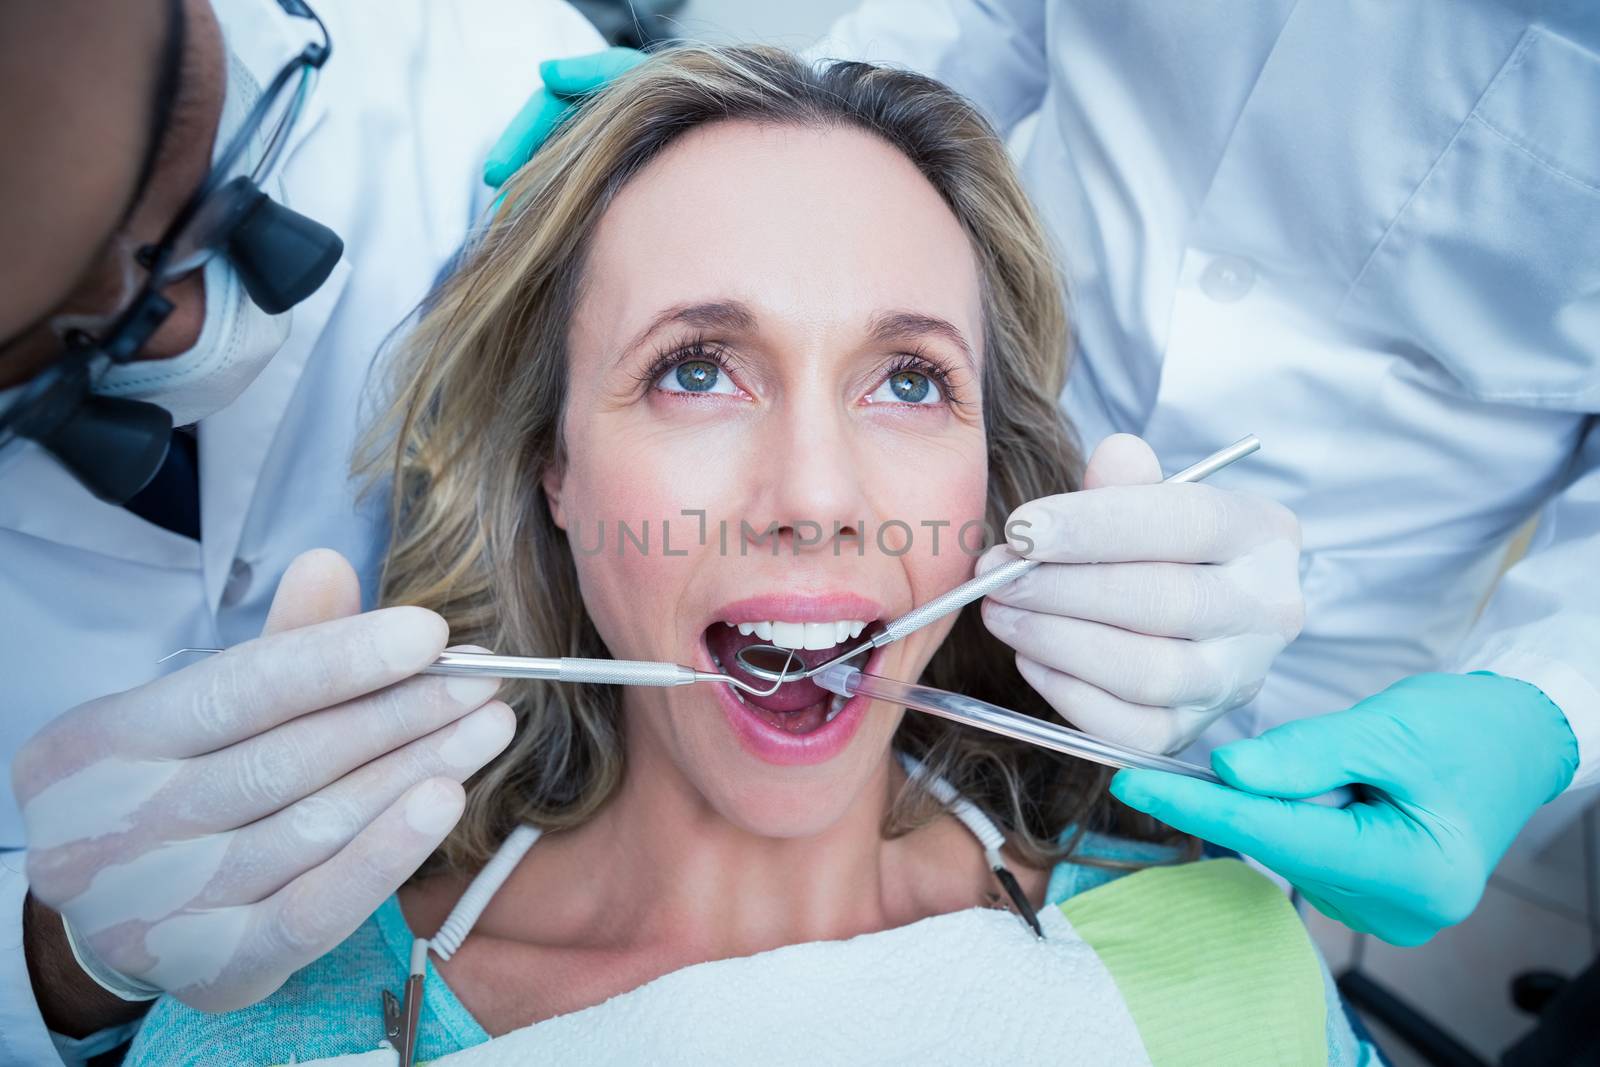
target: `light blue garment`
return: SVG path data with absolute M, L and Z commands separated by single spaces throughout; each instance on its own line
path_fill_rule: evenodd
M 406 976 L 413 937 L 395 897 L 389 898 L 375 914 L 335 950 L 293 975 L 279 991 L 252 1007 L 218 1015 L 199 1012 L 165 996 L 152 1008 L 125 1062 L 125 1066 L 201 1064 L 272 1065 L 376 1049 L 383 1036 L 380 991 L 385 987 L 398 993 Z M 418 1059 L 429 1060 L 487 1041 L 489 1036 L 438 975 L 430 959 L 419 1032 Z M 1379 1062 L 1370 1046 L 1360 1043 L 1351 1031 L 1325 966 L 1329 1067 L 1356 1067 Z M 1045 897 L 1051 905 L 1120 877 L 1125 871 L 1066 861 L 1053 870 Z M 1148 864 L 1172 856 L 1159 846 L 1091 835 L 1080 846 L 1079 855 L 1103 861 Z

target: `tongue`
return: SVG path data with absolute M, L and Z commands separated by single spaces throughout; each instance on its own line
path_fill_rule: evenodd
M 774 693 L 761 697 L 745 691 L 741 694 L 748 705 L 771 712 L 785 713 L 810 712 L 820 707 L 818 719 L 825 715 L 831 694 L 808 679 L 781 685 Z M 744 671 L 737 658 L 737 653 L 745 647 L 766 643 L 756 635 L 741 635 L 736 628 L 717 621 L 707 629 L 705 636 L 708 649 L 721 664 L 721 671 L 761 689 L 769 687 L 772 682 Z M 796 660 L 808 669 L 838 655 L 843 649 L 832 648 L 817 650 L 795 650 Z M 782 728 L 791 728 L 787 722 Z

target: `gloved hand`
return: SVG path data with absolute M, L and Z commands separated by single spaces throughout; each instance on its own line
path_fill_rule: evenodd
M 1497 861 L 1535 810 L 1564 790 L 1578 767 L 1578 744 L 1562 712 L 1535 685 L 1485 672 L 1464 675 L 1436 674 L 1409 677 L 1346 710 L 1291 722 L 1212 752 L 1212 767 L 1231 788 L 1147 769 L 1118 771 L 1110 788 L 1121 801 L 1183 831 L 1251 856 L 1288 879 L 1324 914 L 1397 945 L 1416 945 L 1471 914 Z M 1367 787 L 1360 798 L 1342 809 L 1278 798 L 1306 798 L 1349 784 Z
M 1047 562 L 986 598 L 981 613 L 990 632 L 1016 649 L 1019 672 L 1064 718 L 1086 732 L 1147 751 L 1172 752 L 1185 746 L 1219 715 L 1254 698 L 1274 658 L 1299 632 L 1304 609 L 1299 586 L 1299 524 L 1292 513 L 1272 500 L 1207 484 L 1158 484 L 1163 476 L 1154 452 L 1138 437 L 1121 434 L 1103 440 L 1087 464 L 1083 491 L 1033 500 L 1014 510 L 1007 525 L 1033 542 L 1021 555 Z M 979 559 L 978 574 L 1017 557 L 1009 547 L 997 546 Z
M 644 60 L 645 53 L 629 48 L 612 47 L 596 53 L 546 61 L 540 64 L 539 71 L 543 86 L 533 94 L 490 150 L 484 170 L 485 183 L 497 189 L 518 169 L 527 162 L 581 97 L 598 90 Z
M 494 697 L 495 680 L 415 676 L 445 648 L 448 626 L 433 612 L 404 606 L 360 614 L 357 578 L 337 553 L 316 550 L 294 560 L 280 584 L 262 637 L 134 689 L 80 705 L 46 726 L 16 756 L 12 778 L 28 836 L 27 873 L 32 894 L 66 918 L 88 970 L 165 989 L 196 1008 L 219 1012 L 255 1003 L 350 934 L 438 845 L 463 812 L 462 781 L 503 749 L 513 733 L 513 713 Z

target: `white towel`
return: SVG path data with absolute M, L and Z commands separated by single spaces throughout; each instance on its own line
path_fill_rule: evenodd
M 1039 942 L 1014 914 L 976 907 L 849 940 L 798 944 L 747 957 L 688 966 L 590 1008 L 559 1016 L 432 1062 L 441 1067 L 506 1067 L 536 1064 L 635 1065 L 710 1064 L 815 1065 L 822 1064 L 1029 1064 L 1071 1061 L 1116 1067 L 1150 1064 L 1132 1016 L 1100 959 L 1056 907 L 1039 913 L 1047 938 Z M 356 1067 L 357 1056 L 317 1062 Z

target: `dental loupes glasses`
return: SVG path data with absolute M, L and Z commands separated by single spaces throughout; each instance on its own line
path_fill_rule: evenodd
M 771 695 L 783 682 L 776 681 L 766 688 L 760 688 L 728 675 L 667 662 L 602 659 L 522 657 L 466 652 L 446 651 L 420 673 L 432 675 L 539 679 L 555 682 L 664 687 L 678 686 L 699 682 L 718 682 L 731 685 L 757 696 Z M 157 661 L 161 663 L 183 654 L 216 654 L 223 650 L 212 648 L 182 648 Z
M 738 650 L 735 657 L 745 672 L 764 681 L 786 684 L 811 678 L 833 666 L 896 641 L 1004 586 L 1034 569 L 1042 561 L 1031 559 L 1017 559 L 974 578 L 893 620 L 874 636 L 842 654 L 809 669 L 790 669 L 797 658 L 792 650 L 769 644 L 754 644 Z M 1261 442 L 1252 433 L 1165 479 L 1167 483 L 1196 482 L 1258 450 Z

